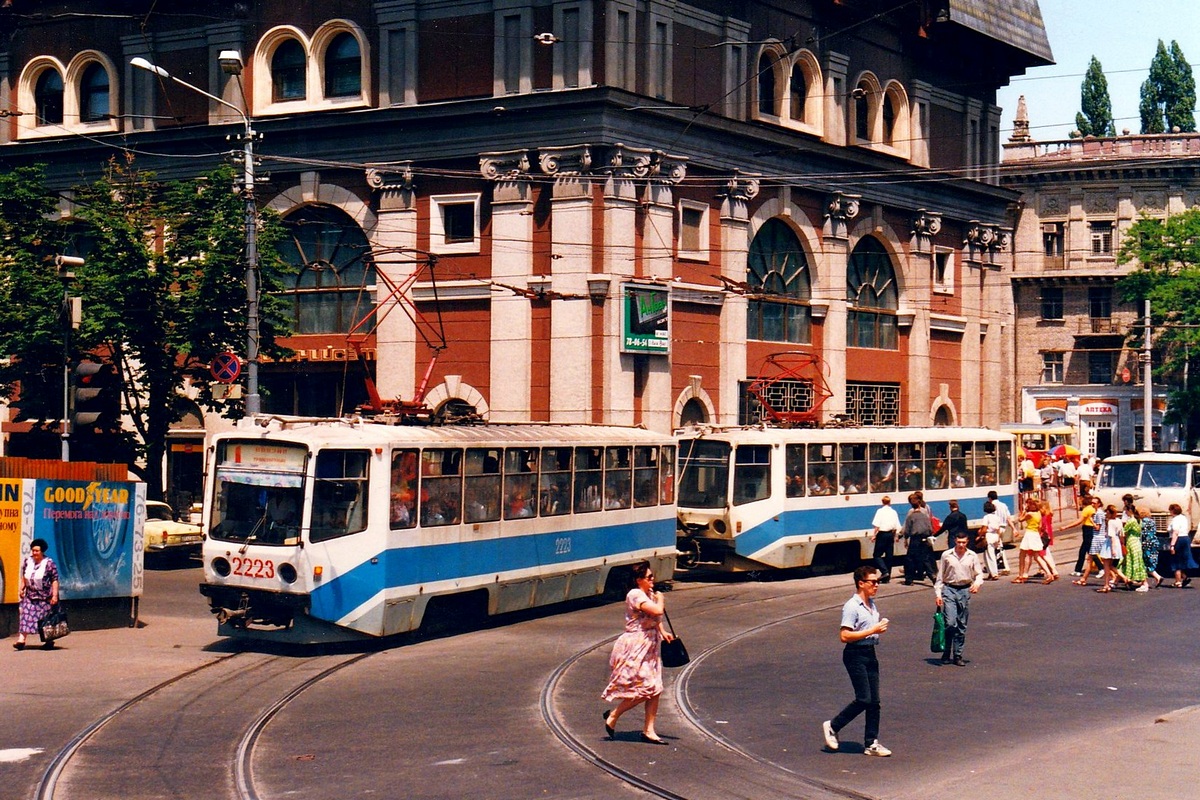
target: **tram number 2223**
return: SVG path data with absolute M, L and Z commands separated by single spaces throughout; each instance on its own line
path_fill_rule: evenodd
M 568 537 L 560 537 L 555 539 L 555 547 L 554 551 L 556 555 L 560 555 L 569 554 L 571 551 L 571 539 Z
M 271 579 L 275 577 L 275 566 L 272 561 L 254 558 L 247 558 L 233 557 L 231 560 L 232 574 L 243 577 Z

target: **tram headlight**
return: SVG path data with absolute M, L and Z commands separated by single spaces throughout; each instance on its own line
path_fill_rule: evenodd
M 723 536 L 727 531 L 727 527 L 723 519 L 715 519 L 712 523 L 712 527 L 715 532 Z
M 296 568 L 291 563 L 282 563 L 278 569 L 278 574 L 283 581 L 290 584 L 295 583 L 298 577 Z
M 217 557 L 212 560 L 211 565 L 214 572 L 221 577 L 228 577 L 231 573 L 232 569 L 229 561 L 223 557 Z

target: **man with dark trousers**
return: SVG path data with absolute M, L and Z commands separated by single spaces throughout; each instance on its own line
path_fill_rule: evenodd
M 927 575 L 931 580 L 937 571 L 930 542 L 932 527 L 930 513 L 919 492 L 908 495 L 910 508 L 904 522 L 901 533 L 907 548 L 905 564 L 904 585 L 912 585 L 913 580 L 921 580 Z

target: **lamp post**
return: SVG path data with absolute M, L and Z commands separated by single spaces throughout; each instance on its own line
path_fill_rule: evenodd
M 69 461 L 71 425 L 70 390 L 70 347 L 71 333 L 80 323 L 80 303 L 70 295 L 70 284 L 75 278 L 73 269 L 81 266 L 85 263 L 83 258 L 71 256 L 57 255 L 54 260 L 58 271 L 58 276 L 63 283 L 64 290 L 62 308 L 64 327 L 63 354 L 63 377 L 61 441 L 61 461 L 65 462 Z
M 247 393 L 245 401 L 246 414 L 255 415 L 261 411 L 258 377 L 259 337 L 258 257 L 257 238 L 257 209 L 254 190 L 255 179 L 254 144 L 256 136 L 250 116 L 241 108 L 199 87 L 170 74 L 167 70 L 141 57 L 136 57 L 130 60 L 131 66 L 148 71 L 200 94 L 221 105 L 231 109 L 241 116 L 244 126 L 242 138 L 243 152 L 243 195 L 245 202 L 245 282 L 247 305 L 247 335 L 246 354 Z M 244 67 L 240 53 L 235 50 L 223 50 L 217 58 L 224 74 L 240 76 Z

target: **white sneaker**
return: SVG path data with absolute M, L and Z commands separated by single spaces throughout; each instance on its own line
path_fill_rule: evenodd
M 887 757 L 892 755 L 892 752 L 881 744 L 878 740 L 874 740 L 871 745 L 870 745 L 864 749 L 864 754 L 870 756 Z
M 1145 584 L 1143 584 L 1134 591 L 1139 592 L 1148 592 L 1149 590 L 1149 586 Z
M 832 727 L 831 721 L 824 721 L 822 724 L 822 729 L 825 745 L 829 750 L 836 751 L 839 749 L 839 742 L 836 733 Z

